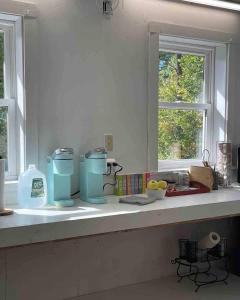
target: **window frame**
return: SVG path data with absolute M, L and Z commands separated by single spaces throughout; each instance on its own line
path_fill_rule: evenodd
M 204 54 L 208 62 L 204 66 L 209 66 L 205 71 L 209 78 L 204 80 L 210 82 L 206 88 L 207 103 L 196 103 L 194 106 L 200 110 L 205 110 L 207 113 L 207 131 L 205 143 L 205 147 L 209 149 L 211 153 L 211 160 L 213 163 L 216 159 L 215 150 L 215 144 L 217 141 L 225 138 L 226 134 L 227 95 L 227 56 L 228 48 L 226 43 L 211 41 L 203 39 L 173 35 L 162 34 L 159 29 L 159 32 L 149 32 L 149 58 L 148 81 L 148 169 L 154 171 L 161 171 L 182 169 L 186 169 L 191 165 L 202 165 L 202 160 L 193 159 L 185 160 L 158 160 L 158 117 L 159 105 L 158 100 L 158 87 L 159 73 L 158 69 L 159 59 L 159 51 L 164 50 L 177 51 L 194 54 Z M 217 115 L 217 106 L 219 103 L 219 97 L 217 91 L 217 86 L 221 80 L 215 75 L 218 70 L 218 58 L 218 54 L 223 48 L 226 53 L 224 59 L 224 72 L 223 76 L 226 83 L 224 90 L 224 98 L 221 103 L 224 110 L 224 120 L 219 121 L 219 117 Z M 191 106 L 185 103 L 178 104 L 162 103 L 162 107 L 181 108 L 190 109 Z M 225 130 L 223 135 L 217 134 L 214 132 L 219 123 Z
M 204 72 L 204 88 L 203 102 L 197 103 L 193 103 L 175 102 L 171 103 L 167 102 L 159 101 L 159 105 L 158 108 L 189 110 L 202 111 L 205 115 L 205 120 L 203 130 L 203 138 L 204 136 L 202 151 L 206 148 L 212 153 L 212 146 L 211 135 L 206 133 L 212 131 L 213 120 L 212 111 L 213 95 L 212 93 L 214 84 L 213 79 L 214 68 L 213 64 L 215 57 L 215 51 L 214 47 L 202 45 L 193 44 L 193 41 L 186 39 L 180 38 L 182 39 L 165 36 L 160 35 L 159 40 L 159 52 L 163 51 L 166 52 L 186 54 L 197 55 L 205 57 Z M 170 160 L 158 160 L 158 169 L 179 169 L 186 168 L 193 164 L 197 165 L 201 165 L 201 159 L 184 159 L 174 160 L 168 159 Z
M 25 161 L 25 108 L 24 85 L 23 46 L 22 17 L 4 14 L 0 14 L 0 31 L 4 33 L 4 98 L 0 100 L 0 107 L 8 107 L 8 120 L 7 124 L 8 128 L 8 170 L 6 173 L 6 180 L 16 180 L 19 173 L 24 169 Z

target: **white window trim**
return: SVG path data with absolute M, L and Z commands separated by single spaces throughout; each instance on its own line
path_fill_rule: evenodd
M 200 40 L 198 36 L 196 40 L 192 35 L 187 39 L 192 42 L 193 46 L 197 47 L 201 46 L 202 49 L 212 48 L 212 59 L 214 54 L 216 58 L 213 65 L 214 69 L 212 72 L 213 76 L 210 80 L 215 80 L 212 84 L 212 89 L 209 93 L 209 98 L 212 99 L 213 107 L 211 125 L 211 131 L 215 134 L 209 134 L 207 143 L 206 143 L 212 154 L 211 161 L 215 162 L 216 156 L 216 149 L 215 145 L 216 141 L 226 139 L 227 137 L 227 126 L 226 122 L 227 110 L 227 103 L 228 97 L 227 93 L 228 79 L 228 61 L 229 43 L 224 43 L 216 41 L 209 41 L 207 38 Z M 158 153 L 157 139 L 158 133 L 158 77 L 159 49 L 159 37 L 162 32 L 158 29 L 157 32 L 149 32 L 149 58 L 148 81 L 148 168 L 153 171 L 160 170 L 160 171 L 187 168 L 191 165 L 195 164 L 197 165 L 201 164 L 201 160 L 177 160 L 165 161 L 165 164 L 159 164 L 157 157 Z M 225 51 L 225 61 L 220 61 L 220 63 L 215 63 L 221 55 L 221 51 Z M 225 83 L 222 87 L 221 93 L 219 93 L 218 88 L 222 82 L 222 78 L 224 78 Z M 219 68 L 220 64 L 223 76 L 220 78 Z M 219 128 L 223 129 L 221 133 L 215 131 Z M 176 37 L 179 34 L 175 33 L 174 41 L 178 41 Z M 221 116 L 219 116 L 219 104 L 221 107 Z M 167 26 L 167 28 L 176 29 L 176 27 L 171 28 L 171 24 Z M 179 41 L 183 36 L 179 35 Z M 153 28 L 161 28 L 155 26 Z M 210 36 L 212 36 L 212 32 L 210 32 Z
M 24 170 L 25 162 L 25 114 L 24 79 L 23 56 L 23 43 L 22 18 L 18 16 L 0 14 L 0 25 L 5 34 L 5 49 L 10 51 L 5 51 L 4 65 L 5 65 L 5 98 L 0 100 L 0 106 L 8 106 L 8 116 L 10 120 L 8 123 L 8 144 L 9 170 L 6 176 L 6 180 L 16 180 L 19 173 Z

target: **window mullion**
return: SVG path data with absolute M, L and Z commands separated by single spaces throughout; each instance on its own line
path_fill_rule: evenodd
M 211 108 L 211 104 L 205 103 L 189 103 L 165 102 L 160 102 L 159 104 L 159 108 L 162 109 L 175 109 L 192 110 L 207 110 Z
M 7 99 L 8 98 L 4 99 L 0 99 L 0 107 L 10 106 L 8 105 L 11 103 L 13 103 L 14 104 L 16 100 L 11 98 Z

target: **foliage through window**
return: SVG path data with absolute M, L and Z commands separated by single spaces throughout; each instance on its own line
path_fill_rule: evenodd
M 7 120 L 8 108 L 6 107 L 0 107 L 0 156 L 3 158 L 7 159 L 7 149 L 8 141 L 7 136 L 8 132 L 7 127 Z M 0 31 L 0 99 L 4 99 L 4 33 Z
M 2 32 L 0 32 L 0 98 L 4 98 L 4 33 Z
M 159 55 L 159 74 L 158 95 L 159 107 L 158 150 L 158 160 L 195 159 L 200 159 L 202 151 L 205 145 L 205 134 L 206 114 L 205 110 L 199 108 L 199 104 L 206 103 L 205 82 L 205 57 L 206 56 L 166 50 L 160 50 Z
M 7 156 L 8 148 L 7 150 L 8 140 L 8 132 L 7 123 L 8 117 L 7 119 L 8 113 L 8 108 L 6 107 L 0 107 L 0 156 L 3 158 L 7 159 L 8 155 Z

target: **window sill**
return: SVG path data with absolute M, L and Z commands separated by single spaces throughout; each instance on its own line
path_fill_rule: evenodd
M 158 171 L 160 172 L 175 171 L 186 170 L 192 166 L 202 166 L 202 160 L 192 159 L 188 159 L 190 160 L 158 160 Z

